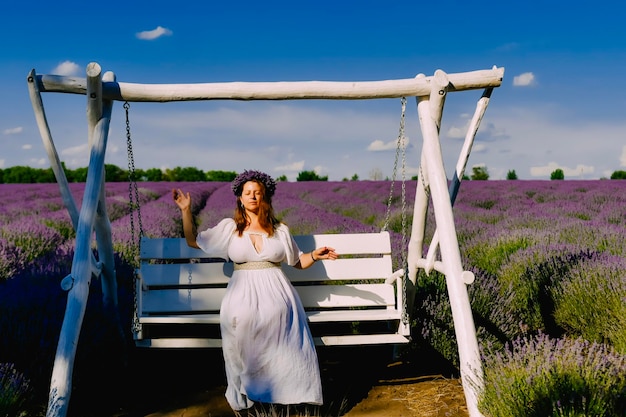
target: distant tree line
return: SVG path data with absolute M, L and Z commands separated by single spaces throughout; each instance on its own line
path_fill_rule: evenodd
M 236 176 L 238 172 L 232 171 L 212 170 L 204 171 L 194 167 L 178 167 L 164 170 L 156 168 L 144 169 L 135 169 L 132 180 L 139 182 L 153 181 L 158 182 L 164 181 L 177 182 L 193 182 L 200 181 L 231 182 Z M 51 168 L 34 168 L 27 166 L 15 166 L 0 170 L 0 183 L 53 183 L 57 181 Z M 129 172 L 113 164 L 105 164 L 105 177 L 107 182 L 126 182 L 130 180 Z M 86 182 L 88 170 L 87 166 L 75 169 L 69 169 L 62 163 L 63 169 L 68 182 Z M 320 176 L 313 171 L 301 171 L 297 177 L 296 181 L 328 181 L 328 176 Z M 277 181 L 287 181 L 286 175 L 277 176 Z
M 133 180 L 139 182 L 158 182 L 162 181 L 179 182 L 214 181 L 219 182 L 231 182 L 238 173 L 234 171 L 211 170 L 204 171 L 194 167 L 177 167 L 163 170 L 157 168 L 143 169 L 135 169 Z M 15 166 L 0 170 L 0 183 L 55 183 L 56 179 L 51 168 L 34 168 L 26 166 Z M 112 164 L 105 164 L 105 177 L 107 182 L 126 182 L 130 180 L 128 171 Z M 62 164 L 68 182 L 86 182 L 88 169 L 87 167 L 71 169 Z M 489 180 L 489 174 L 486 166 L 474 166 L 470 175 L 464 175 L 463 180 Z M 314 171 L 305 170 L 298 173 L 296 181 L 328 181 L 328 176 L 321 176 Z M 564 180 L 564 174 L 563 169 L 557 168 L 550 175 L 550 180 Z M 626 171 L 618 170 L 613 172 L 610 179 L 626 179 Z M 382 180 L 382 172 L 378 169 L 369 174 L 372 180 Z M 509 170 L 506 177 L 507 180 L 518 180 L 515 170 Z M 344 177 L 343 181 L 359 181 L 358 175 L 354 174 L 350 179 Z M 287 181 L 287 175 L 277 176 L 277 181 Z M 411 180 L 417 180 L 417 176 L 413 176 Z

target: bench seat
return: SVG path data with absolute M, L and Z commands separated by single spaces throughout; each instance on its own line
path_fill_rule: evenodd
M 305 252 L 321 246 L 333 246 L 341 257 L 334 261 L 320 261 L 304 271 L 283 264 L 283 270 L 294 286 L 302 300 L 316 345 L 395 344 L 408 342 L 410 334 L 409 324 L 402 321 L 403 292 L 402 287 L 403 271 L 393 272 L 389 232 L 379 233 L 315 235 L 294 236 L 298 246 Z M 136 284 L 138 329 L 134 333 L 136 345 L 142 347 L 182 348 L 189 347 L 220 347 L 219 322 L 219 309 L 229 279 L 233 271 L 233 264 L 220 259 L 209 258 L 200 250 L 188 247 L 184 239 L 176 238 L 155 239 L 141 238 L 141 263 Z

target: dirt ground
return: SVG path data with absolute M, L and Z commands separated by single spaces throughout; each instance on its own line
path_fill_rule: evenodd
M 429 357 L 406 359 L 392 355 L 387 348 L 364 347 L 360 348 L 342 348 L 319 352 L 325 403 L 321 408 L 296 412 L 282 410 L 266 413 L 252 412 L 253 417 L 271 416 L 372 417 L 376 416 L 395 417 L 468 417 L 461 381 L 447 372 L 452 370 Z M 213 352 L 148 352 L 135 372 L 118 387 L 120 393 L 115 400 L 109 395 L 108 406 L 99 413 L 87 412 L 81 404 L 77 405 L 72 415 L 84 417 L 236 417 L 224 398 L 225 383 L 222 358 Z M 82 399 L 90 404 L 93 412 L 93 400 Z

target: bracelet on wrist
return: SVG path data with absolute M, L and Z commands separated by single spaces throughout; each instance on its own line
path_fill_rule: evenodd
M 317 260 L 317 258 L 316 260 L 313 254 L 313 250 L 310 254 L 313 261 L 314 262 L 318 261 Z

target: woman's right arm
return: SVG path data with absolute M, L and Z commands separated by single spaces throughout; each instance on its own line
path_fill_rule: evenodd
M 196 241 L 196 232 L 191 209 L 191 199 L 189 191 L 185 194 L 179 189 L 173 189 L 172 192 L 173 198 L 175 202 L 181 210 L 184 236 L 189 247 L 199 248 Z

